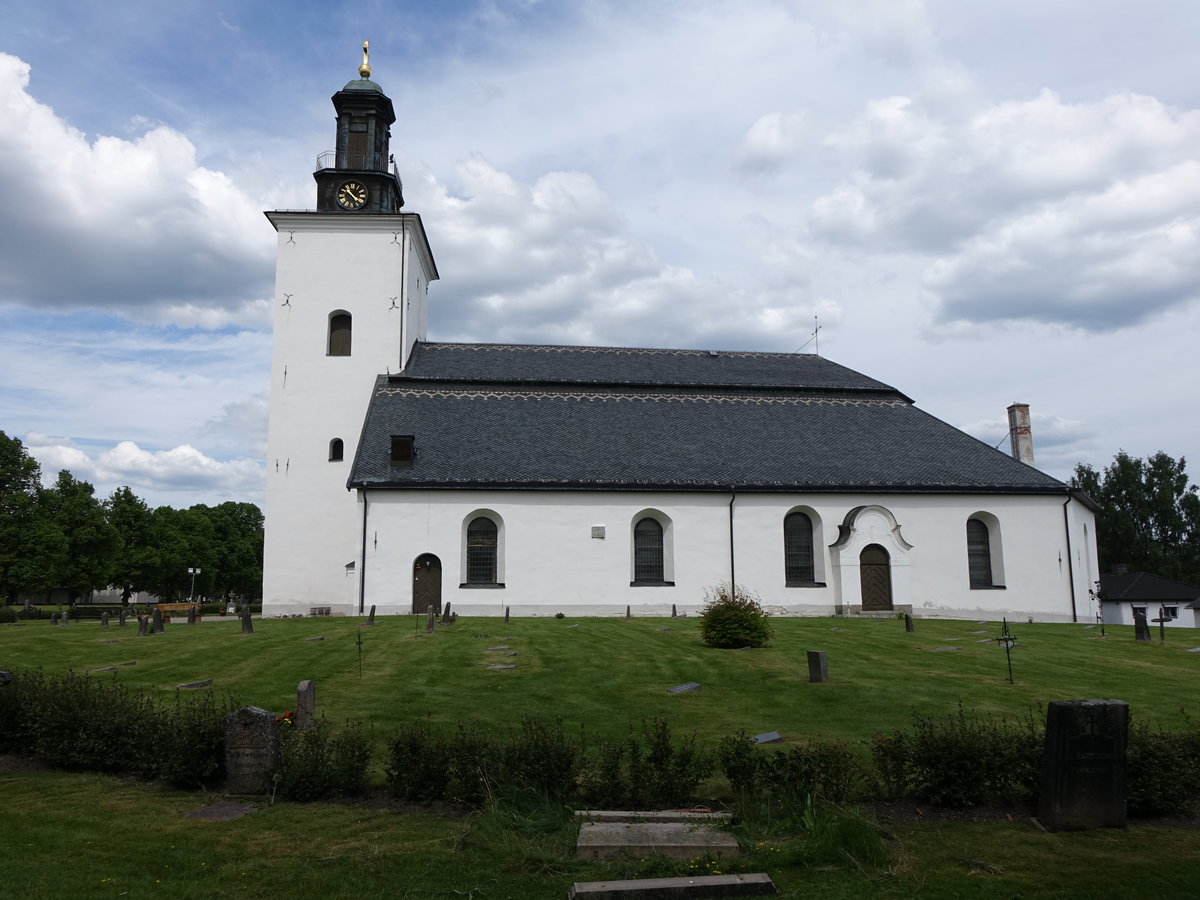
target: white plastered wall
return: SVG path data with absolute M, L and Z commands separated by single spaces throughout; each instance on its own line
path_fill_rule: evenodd
M 381 614 L 410 612 L 412 563 L 423 552 L 438 555 L 442 568 L 442 600 L 463 614 L 501 615 L 507 606 L 514 615 L 622 615 L 628 605 L 635 614 L 658 615 L 699 611 L 707 588 L 730 579 L 729 493 L 675 493 L 371 490 L 365 547 L 365 601 Z M 785 615 L 831 615 L 841 611 L 852 613 L 859 604 L 858 556 L 866 545 L 880 542 L 891 555 L 893 605 L 919 616 L 1051 621 L 1088 621 L 1087 590 L 1097 575 L 1087 568 L 1096 550 L 1085 545 L 1084 526 L 1093 534 L 1092 514 L 1074 500 L 1063 515 L 1065 494 L 1043 496 L 792 494 L 738 493 L 733 505 L 736 583 L 755 592 L 774 613 Z M 461 587 L 462 537 L 465 518 L 483 509 L 502 519 L 503 588 Z M 669 518 L 667 549 L 674 586 L 630 586 L 631 522 L 649 509 Z M 980 512 L 992 515 L 1001 531 L 1003 587 L 971 589 L 966 556 L 966 519 Z M 813 518 L 818 581 L 824 586 L 786 587 L 784 575 L 783 517 L 799 507 Z M 1073 607 L 1068 559 L 1075 561 Z M 355 612 L 358 602 L 352 600 L 343 611 Z M 1072 530 L 1070 551 L 1067 546 L 1067 522 Z

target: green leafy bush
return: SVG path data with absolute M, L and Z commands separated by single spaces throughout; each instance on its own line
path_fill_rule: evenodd
M 388 744 L 389 755 L 385 773 L 388 789 L 394 795 L 407 801 L 424 802 L 445 799 L 449 778 L 447 759 L 449 752 L 446 742 L 442 737 L 431 733 L 423 722 L 403 722 L 396 736 Z
M 768 643 L 773 633 L 769 623 L 769 614 L 762 607 L 757 596 L 742 587 L 722 584 L 705 592 L 705 602 L 700 625 L 701 636 L 706 645 L 717 648 L 763 647 Z
M 1167 815 L 1183 812 L 1200 803 L 1200 731 L 1194 726 L 1180 732 L 1169 732 L 1152 729 L 1141 723 L 1134 723 L 1129 732 L 1127 760 L 1127 799 L 1129 812 L 1134 815 Z
M 360 794 L 365 790 L 372 753 L 370 737 L 360 723 L 351 721 L 336 730 L 324 719 L 308 730 L 300 730 L 286 718 L 280 725 L 280 740 L 279 789 L 281 796 L 289 800 L 310 801 L 337 795 L 350 796 Z
M 694 733 L 675 741 L 665 718 L 642 719 L 639 732 L 631 728 L 629 737 L 623 742 L 603 742 L 587 753 L 578 778 L 581 801 L 590 806 L 633 809 L 683 805 L 692 801 L 699 785 L 711 773 L 715 761 L 712 753 L 703 747 Z

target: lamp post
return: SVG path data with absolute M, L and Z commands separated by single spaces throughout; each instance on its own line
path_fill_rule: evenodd
M 194 602 L 194 587 L 196 575 L 200 574 L 202 570 L 198 567 L 190 567 L 186 570 L 191 576 L 191 589 L 189 598 L 189 602 Z

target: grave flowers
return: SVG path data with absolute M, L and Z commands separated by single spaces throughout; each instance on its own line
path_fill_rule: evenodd
M 275 718 L 276 725 L 282 728 L 285 727 L 295 727 L 295 711 L 285 713 L 279 714 Z

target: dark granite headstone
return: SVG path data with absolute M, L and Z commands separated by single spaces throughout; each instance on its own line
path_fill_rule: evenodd
M 225 748 L 227 778 L 226 791 L 231 794 L 264 794 L 271 787 L 271 777 L 277 766 L 279 747 L 278 729 L 274 714 L 256 707 L 245 707 L 224 716 Z
M 249 603 L 243 606 L 240 616 L 241 628 L 241 634 L 253 634 L 254 631 Z
M 809 650 L 807 655 L 810 683 L 823 683 L 828 681 L 828 670 L 826 654 L 824 651 L 815 651 Z
M 677 617 L 677 611 L 676 604 L 673 603 L 672 606 L 671 617 L 673 618 Z
M 51 626 L 59 626 L 59 620 L 60 616 L 58 612 L 51 614 Z
M 445 605 L 443 610 L 442 625 L 448 625 L 452 622 L 451 607 L 451 603 L 448 601 Z
M 165 630 L 164 625 L 162 611 L 156 606 L 152 611 L 152 627 L 153 633 L 159 635 L 163 634 Z
M 632 618 L 631 613 L 631 607 L 627 604 L 625 616 L 626 620 L 630 620 Z
M 100 625 L 103 629 L 109 627 L 109 613 L 106 611 L 101 613 L 100 620 Z
M 119 623 L 118 621 L 119 627 L 126 627 L 126 619 L 128 615 L 128 611 L 125 609 L 121 609 L 118 615 Z
M 1135 639 L 1138 641 L 1152 641 L 1149 625 L 1147 618 L 1146 611 L 1140 608 L 1133 608 L 1135 632 Z
M 1126 827 L 1126 756 L 1129 716 L 1128 703 L 1119 700 L 1093 699 L 1069 701 L 1053 701 L 1048 704 L 1038 817 L 1041 824 L 1050 831 L 1075 830 L 1103 827 Z
M 504 623 L 509 625 L 510 613 L 510 607 L 506 606 L 504 616 Z
M 372 604 L 369 612 L 368 619 L 366 624 L 373 626 L 375 622 L 376 605 Z
M 911 614 L 905 613 L 904 616 L 905 627 L 906 633 L 914 633 L 914 625 L 913 620 Z
M 315 715 L 316 691 L 314 682 L 310 680 L 304 680 L 299 683 L 297 688 L 295 726 L 300 731 L 307 731 L 314 727 L 316 722 Z
M 137 618 L 138 620 L 138 626 L 137 637 L 147 636 L 148 632 L 149 620 L 145 615 L 139 614 Z
M 427 610 L 426 632 L 430 633 L 434 632 L 436 625 L 436 620 L 434 607 L 430 605 Z

